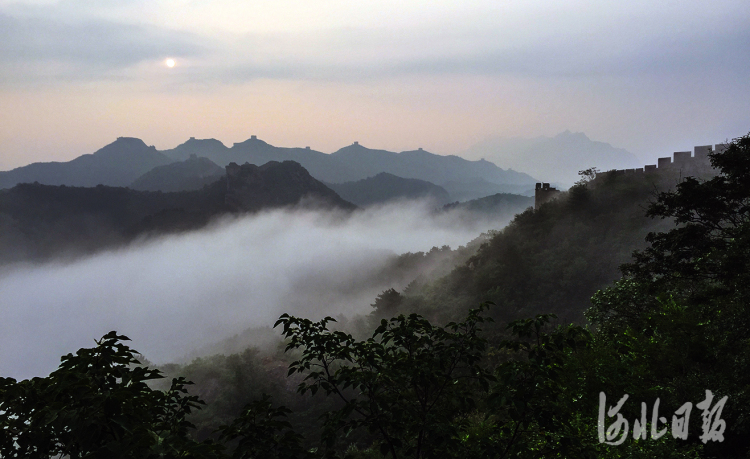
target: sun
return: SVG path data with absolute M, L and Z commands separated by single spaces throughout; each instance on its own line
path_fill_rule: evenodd
M 171 68 L 175 67 L 176 63 L 174 59 L 170 58 L 169 58 L 167 59 L 166 59 L 165 63 L 167 67 Z

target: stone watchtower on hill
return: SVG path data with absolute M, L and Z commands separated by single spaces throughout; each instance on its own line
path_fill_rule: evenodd
M 535 203 L 534 208 L 537 209 L 544 203 L 552 199 L 558 195 L 561 191 L 551 187 L 549 183 L 536 183 L 535 194 Z

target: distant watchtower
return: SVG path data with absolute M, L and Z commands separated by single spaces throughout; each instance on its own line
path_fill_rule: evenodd
M 544 203 L 556 197 L 560 192 L 560 191 L 555 188 L 550 187 L 550 183 L 536 183 L 535 194 L 535 209 L 537 209 Z

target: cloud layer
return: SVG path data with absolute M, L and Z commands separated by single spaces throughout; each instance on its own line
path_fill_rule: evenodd
M 432 246 L 463 245 L 486 230 L 503 226 L 505 221 L 470 222 L 458 214 L 433 215 L 421 204 L 410 203 L 369 210 L 349 218 L 325 213 L 276 211 L 222 223 L 209 230 L 134 245 L 127 249 L 105 253 L 68 264 L 53 264 L 16 268 L 0 276 L 0 295 L 3 305 L 3 319 L 0 323 L 0 375 L 18 377 L 42 376 L 55 369 L 61 355 L 92 345 L 94 340 L 112 329 L 131 337 L 135 347 L 153 361 L 166 362 L 254 326 L 269 326 L 284 312 L 316 318 L 327 315 L 367 313 L 376 295 L 386 288 L 403 286 L 383 285 L 373 277 L 395 253 L 429 250 Z
M 371 14 L 382 21 L 363 20 L 362 14 L 339 5 L 340 19 L 333 20 L 319 13 L 331 10 L 332 5 L 317 4 L 317 8 L 297 6 L 309 12 L 310 22 L 290 13 L 289 4 L 255 10 L 227 0 L 208 9 L 197 2 L 156 1 L 151 4 L 138 1 L 113 2 L 108 6 L 81 0 L 72 0 L 46 5 L 0 4 L 0 62 L 5 63 L 4 80 L 44 79 L 54 75 L 96 80 L 112 72 L 133 78 L 146 75 L 134 67 L 141 62 L 159 61 L 169 56 L 183 59 L 187 67 L 179 76 L 185 82 L 237 83 L 262 78 L 362 81 L 408 75 L 474 74 L 552 77 L 694 73 L 727 70 L 746 74 L 750 66 L 742 53 L 750 48 L 749 13 L 743 2 L 723 1 L 703 9 L 700 2 L 663 6 L 634 2 L 625 8 L 576 1 L 563 7 L 547 1 L 499 8 L 491 2 L 476 1 L 462 8 L 426 5 L 409 8 L 370 7 Z M 116 73 L 127 68 L 133 72 Z

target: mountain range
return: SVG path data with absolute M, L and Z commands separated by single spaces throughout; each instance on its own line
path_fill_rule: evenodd
M 191 139 L 173 149 L 161 151 L 166 155 L 177 160 L 185 159 L 192 154 L 208 158 L 219 165 L 225 165 L 230 162 L 260 164 L 275 160 L 290 160 L 298 162 L 319 180 L 332 184 L 362 180 L 384 172 L 403 178 L 423 180 L 438 185 L 452 181 L 463 182 L 481 179 L 494 183 L 509 191 L 516 191 L 533 185 L 535 181 L 531 176 L 520 172 L 504 170 L 489 161 L 470 161 L 457 156 L 443 156 L 434 154 L 421 149 L 397 153 L 385 150 L 369 149 L 356 142 L 333 153 L 327 154 L 308 148 L 285 148 L 273 146 L 253 136 L 244 142 L 236 143 L 230 148 L 215 139 Z
M 527 174 L 503 169 L 488 161 L 471 161 L 455 156 L 441 156 L 420 149 L 398 153 L 367 148 L 356 143 L 329 154 L 306 148 L 287 148 L 275 147 L 253 136 L 246 141 L 234 144 L 230 149 L 215 139 L 191 139 L 171 150 L 158 151 L 139 139 L 122 137 L 92 154 L 82 156 L 68 162 L 35 163 L 0 173 L 0 188 L 9 188 L 18 183 L 38 183 L 51 185 L 92 186 L 99 184 L 111 186 L 130 186 L 141 176 L 156 167 L 187 160 L 192 156 L 207 158 L 222 168 L 232 162 L 261 165 L 271 161 L 294 161 L 302 165 L 316 179 L 330 183 L 341 183 L 365 179 L 384 172 L 404 178 L 428 181 L 437 185 L 450 182 L 472 182 L 483 180 L 493 183 L 504 191 L 515 192 L 532 188 L 535 180 Z
M 45 162 L 35 163 L 0 173 L 0 188 L 10 188 L 19 183 L 38 183 L 48 185 L 62 185 L 82 187 L 92 187 L 100 184 L 117 187 L 127 187 L 140 176 L 156 167 L 171 163 L 175 160 L 165 155 L 152 146 L 147 146 L 141 139 L 122 137 L 92 154 L 85 154 L 67 162 Z
M 564 187 L 570 186 L 579 179 L 578 172 L 595 166 L 601 171 L 642 167 L 641 161 L 632 153 L 604 142 L 592 141 L 583 133 L 575 133 L 565 131 L 553 137 L 519 138 L 503 138 L 499 137 L 491 138 L 474 145 L 464 152 L 463 156 L 476 159 L 485 158 L 501 167 L 525 171 L 541 181 L 555 183 Z

